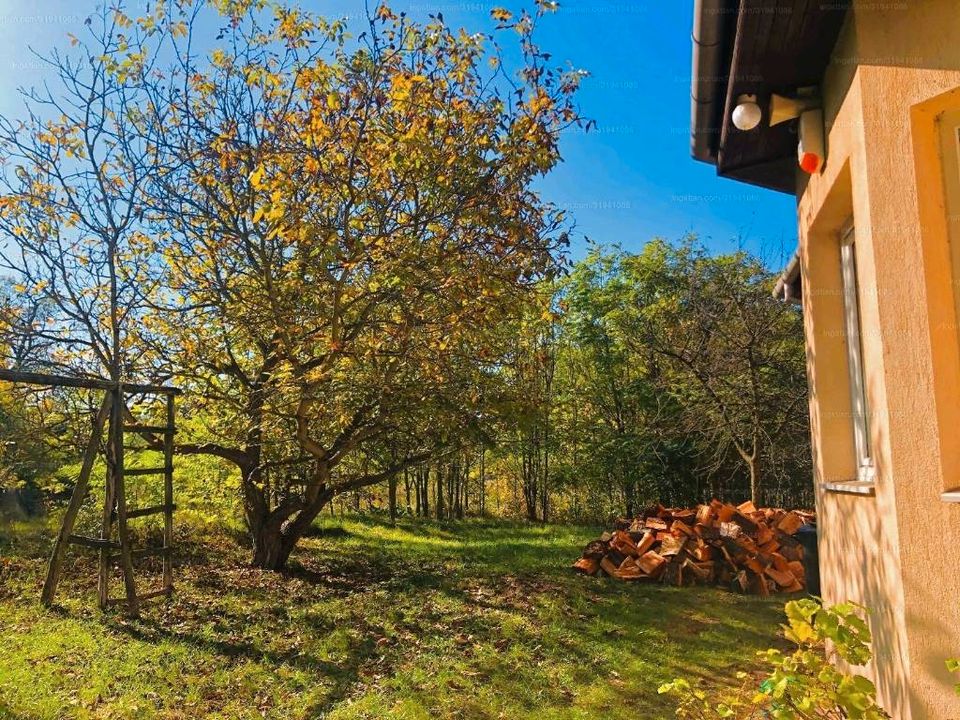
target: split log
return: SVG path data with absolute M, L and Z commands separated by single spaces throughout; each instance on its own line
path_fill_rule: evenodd
M 572 567 L 577 571 L 583 574 L 591 576 L 595 575 L 600 568 L 600 560 L 587 557 L 582 557 L 574 563 Z
M 666 561 L 665 558 L 658 553 L 651 550 L 646 553 L 637 560 L 637 564 L 643 571 L 649 575 L 656 575 Z

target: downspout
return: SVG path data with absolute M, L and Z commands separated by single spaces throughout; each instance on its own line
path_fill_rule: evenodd
M 800 271 L 800 256 L 798 248 L 784 270 L 777 282 L 772 294 L 775 298 L 796 304 L 802 304 L 801 299 L 793 293 L 793 288 L 799 279 Z
M 715 124 L 725 98 L 719 96 L 721 88 L 725 86 L 720 77 L 723 60 L 723 37 L 725 14 L 731 12 L 725 0 L 694 0 L 694 25 L 692 35 L 691 125 L 691 155 L 698 160 L 711 163 L 716 161 L 716 145 L 714 137 L 719 131 Z

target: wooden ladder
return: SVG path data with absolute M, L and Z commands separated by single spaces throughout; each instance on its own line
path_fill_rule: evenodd
M 107 392 L 95 420 L 91 437 L 84 454 L 81 470 L 54 546 L 41 598 L 45 605 L 52 605 L 68 546 L 74 544 L 99 550 L 98 598 L 100 609 L 125 602 L 129 616 L 137 616 L 141 602 L 151 598 L 171 595 L 173 590 L 172 563 L 173 539 L 173 462 L 175 426 L 175 389 L 158 386 L 132 386 L 137 395 L 152 396 L 163 399 L 165 422 L 161 425 L 139 424 L 128 409 L 126 389 L 121 383 Z M 106 444 L 107 476 L 100 535 L 96 537 L 77 536 L 73 531 L 79 511 L 88 492 L 90 475 L 102 441 L 104 428 L 109 420 L 109 430 Z M 158 505 L 132 509 L 127 508 L 126 478 L 163 475 L 163 502 Z M 164 517 L 163 546 L 135 550 L 131 546 L 127 521 L 162 513 Z M 159 588 L 138 594 L 134 574 L 133 560 L 156 555 L 162 556 L 162 583 Z M 163 465 L 158 467 L 125 468 L 125 449 L 148 449 L 163 451 Z M 113 599 L 108 593 L 113 564 L 118 560 L 121 566 L 126 597 Z M 126 440 L 130 435 L 148 438 L 148 446 L 143 448 L 128 446 Z M 116 539 L 113 531 L 116 523 Z

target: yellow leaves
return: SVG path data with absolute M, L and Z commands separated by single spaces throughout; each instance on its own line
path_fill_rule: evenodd
M 75 46 L 79 44 L 79 40 L 76 36 L 71 33 L 67 33 L 67 36 L 70 41 L 71 46 Z
M 172 23 L 170 27 L 171 36 L 175 38 L 186 37 L 188 33 L 188 27 L 186 22 L 180 21 L 181 22 Z
M 133 20 L 123 12 L 119 10 L 115 10 L 114 15 L 114 20 L 117 26 L 124 29 L 131 27 L 133 24 Z
M 137 23 L 144 32 L 151 33 L 156 29 L 156 18 L 152 15 L 149 14 L 137 19 Z
M 221 48 L 217 48 L 210 54 L 211 63 L 218 68 L 227 68 L 231 65 L 230 60 L 226 52 Z
M 334 92 L 329 92 L 326 97 L 326 105 L 328 109 L 333 110 L 338 110 L 341 106 L 340 96 Z
M 396 16 L 384 1 L 377 9 L 376 14 L 377 19 L 382 21 L 395 20 Z
M 402 73 L 404 74 L 395 75 L 391 80 L 391 87 L 390 96 L 392 100 L 401 102 L 409 98 L 412 93 L 415 86 L 426 82 L 427 78 L 421 74 Z
M 252 217 L 252 223 L 256 224 L 262 219 L 264 215 L 266 210 L 266 206 L 261 206 L 257 208 Z
M 494 8 L 491 12 L 491 16 L 496 20 L 503 22 L 508 22 L 513 19 L 513 14 L 509 11 L 503 8 Z
M 251 185 L 254 189 L 259 189 L 263 184 L 265 171 L 262 165 L 257 167 L 257 169 L 250 173 L 249 178 Z
M 540 112 L 548 111 L 554 107 L 554 101 L 541 89 L 537 94 L 537 95 L 530 100 L 529 104 L 531 112 L 535 115 L 542 113 Z

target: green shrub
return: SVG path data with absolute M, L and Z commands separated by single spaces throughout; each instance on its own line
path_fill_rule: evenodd
M 853 666 L 863 665 L 870 660 L 870 632 L 864 617 L 866 610 L 862 606 L 848 602 L 826 608 L 810 598 L 788 602 L 785 607 L 788 623 L 784 626 L 785 636 L 797 647 L 789 654 L 773 648 L 759 654 L 772 666 L 772 671 L 758 685 L 745 673 L 738 674 L 741 683 L 739 687 L 711 694 L 679 678 L 660 687 L 659 692 L 675 696 L 680 701 L 676 713 L 678 718 L 697 720 L 728 718 L 735 720 L 758 720 L 763 717 L 778 720 L 881 720 L 890 717 L 877 705 L 875 687 L 871 681 L 861 675 L 847 674 L 837 669 L 831 661 L 836 657 Z

